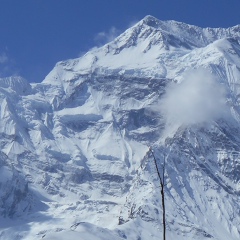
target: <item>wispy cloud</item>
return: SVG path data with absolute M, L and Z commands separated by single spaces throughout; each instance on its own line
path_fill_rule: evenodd
M 97 33 L 94 39 L 97 44 L 98 45 L 102 45 L 107 43 L 115 39 L 121 32 L 120 30 L 119 30 L 115 27 L 111 27 L 108 31 L 104 31 Z
M 129 23 L 128 28 L 132 27 L 140 21 L 139 19 L 135 19 L 133 20 Z
M 98 48 L 112 41 L 117 37 L 124 31 L 122 30 L 121 30 L 113 26 L 109 28 L 110 29 L 96 33 L 92 40 L 89 42 L 93 41 L 94 46 L 85 51 L 81 51 L 79 52 L 78 57 L 81 57 L 85 55 L 87 51 L 90 51 Z M 129 28 L 135 25 L 139 20 L 135 19 L 133 19 L 127 26 L 127 28 Z
M 0 54 L 0 64 L 4 64 L 8 62 L 9 60 L 9 58 L 5 52 L 4 52 Z
M 116 37 L 122 32 L 115 27 L 111 27 L 108 31 L 103 31 L 96 34 L 95 35 L 93 39 L 94 45 L 94 46 L 87 50 L 89 51 L 93 51 L 102 46 L 110 42 L 116 38 Z M 81 57 L 85 55 L 86 53 L 86 51 L 81 51 L 80 53 L 79 51 L 78 57 Z
M 7 51 L 4 51 L 0 52 L 0 77 L 5 77 L 14 75 L 18 75 L 18 72 L 15 66 L 15 61 L 10 57 L 9 56 Z

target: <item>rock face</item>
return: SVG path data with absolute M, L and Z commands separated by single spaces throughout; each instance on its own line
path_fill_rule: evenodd
M 1 175 L 0 184 L 1 193 L 0 198 L 0 215 L 6 218 L 8 217 L 12 218 L 13 216 L 18 217 L 20 217 L 30 210 L 30 209 L 32 202 L 31 196 L 28 190 L 28 184 L 20 174 L 14 168 L 14 167 L 11 168 L 7 166 L 2 162 L 1 164 L 0 171 L 0 177 Z
M 90 51 L 80 58 L 59 62 L 40 84 L 31 84 L 19 77 L 0 78 L 0 143 L 1 147 L 0 164 L 0 204 L 1 226 L 0 239 L 65 239 L 71 235 L 71 239 L 115 239 L 159 239 L 162 233 L 162 210 L 159 183 L 152 157 L 149 153 L 149 145 L 154 149 L 161 171 L 164 155 L 166 160 L 165 173 L 165 185 L 167 233 L 168 239 L 196 239 L 236 240 L 240 238 L 240 136 L 240 110 L 239 105 L 240 87 L 240 27 L 236 26 L 228 29 L 201 28 L 173 21 L 160 21 L 148 15 L 141 21 L 104 46 Z M 194 85 L 195 77 L 199 83 Z

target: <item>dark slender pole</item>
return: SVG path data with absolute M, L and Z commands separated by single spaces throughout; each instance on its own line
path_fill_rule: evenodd
M 163 220 L 163 240 L 166 240 L 166 225 L 165 208 L 165 204 L 164 187 L 165 183 L 164 181 L 165 165 L 165 154 L 164 157 L 162 176 L 161 175 L 159 171 L 157 163 L 153 150 L 150 147 L 149 149 L 153 157 L 155 165 L 160 182 L 161 190 L 162 204 L 163 214 L 162 212 Z

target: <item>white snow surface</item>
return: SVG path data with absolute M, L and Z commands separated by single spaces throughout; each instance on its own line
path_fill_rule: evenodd
M 165 173 L 165 188 L 167 235 L 168 240 L 212 239 L 217 240 L 240 240 L 240 100 L 240 26 L 228 28 L 202 28 L 174 21 L 161 21 L 151 16 L 147 16 L 111 42 L 99 48 L 94 48 L 80 58 L 59 62 L 41 83 L 29 83 L 19 76 L 0 79 L 0 219 L 0 240 L 65 239 L 100 240 L 124 239 L 135 240 L 160 239 L 162 234 L 162 209 L 159 182 L 149 147 L 153 149 L 161 171 L 164 155 L 166 160 Z M 172 128 L 168 127 L 161 105 L 166 96 L 170 99 L 171 108 L 165 110 L 176 111 L 171 120 Z M 182 122 L 178 119 L 190 105 L 196 119 Z M 202 110 L 207 103 L 219 100 L 224 101 L 224 105 L 213 103 L 210 109 L 214 114 Z M 204 72 L 215 80 L 214 84 L 207 85 Z M 168 86 L 179 84 L 181 91 L 176 90 L 168 92 Z M 196 118 L 199 109 L 205 113 L 204 118 Z M 195 80 L 195 75 L 198 80 L 197 87 L 189 87 Z M 190 70 L 191 76 L 185 77 Z M 216 93 L 216 89 L 220 89 L 221 93 Z

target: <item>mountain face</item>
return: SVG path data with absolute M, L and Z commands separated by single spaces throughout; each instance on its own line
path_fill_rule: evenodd
M 240 26 L 228 28 L 202 28 L 173 21 L 161 21 L 151 16 L 147 16 L 114 40 L 102 47 L 91 50 L 80 58 L 59 62 L 41 83 L 32 84 L 20 77 L 12 77 L 0 79 L 0 146 L 0 208 L 1 222 L 0 239 L 8 240 L 23 239 L 82 239 L 86 240 L 135 239 L 142 240 L 161 239 L 162 231 L 162 208 L 159 181 L 149 146 L 153 149 L 161 173 L 165 158 L 165 188 L 167 239 L 196 239 L 240 240 L 240 99 Z

